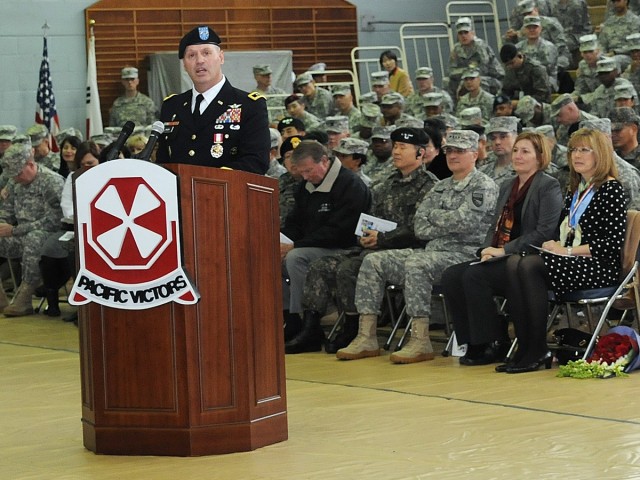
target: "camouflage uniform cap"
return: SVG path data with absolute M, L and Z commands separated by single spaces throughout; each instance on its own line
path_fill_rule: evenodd
M 590 51 L 594 51 L 599 49 L 599 47 L 597 35 L 593 34 L 584 35 L 579 38 L 580 45 L 579 49 L 581 52 Z
M 599 131 L 606 134 L 610 136 L 611 134 L 611 120 L 608 118 L 596 118 L 594 119 L 584 120 L 579 123 L 579 128 L 585 128 Z
M 327 133 L 331 132 L 334 133 L 345 133 L 349 131 L 349 119 L 345 116 L 340 115 L 338 116 L 332 116 L 326 117 L 325 122 L 325 128 L 324 128 Z
M 11 125 L 0 125 L 0 141 L 12 141 L 13 139 L 17 133 L 17 129 L 15 126 Z
M 444 100 L 444 95 L 440 92 L 430 92 L 422 96 L 423 104 L 424 107 L 431 106 L 441 106 Z
M 626 39 L 629 43 L 627 50 L 629 52 L 636 50 L 640 50 L 640 33 L 634 33 L 627 36 L 626 35 Z
M 310 83 L 314 80 L 313 79 L 312 75 L 308 72 L 304 72 L 296 77 L 294 84 L 297 87 Z
M 179 44 L 179 48 L 178 53 L 179 59 L 183 59 L 185 51 L 188 46 L 200 44 L 205 44 L 220 45 L 221 40 L 214 30 L 207 26 L 197 26 L 183 36 Z
M 452 130 L 447 134 L 446 139 L 446 147 L 453 147 L 463 149 L 468 149 L 476 151 L 478 150 L 478 146 L 479 136 L 476 132 L 469 130 Z
M 604 57 L 597 61 L 597 65 L 596 70 L 597 73 L 607 73 L 618 69 L 618 64 L 614 57 Z
M 18 134 L 13 137 L 12 144 L 18 144 L 27 145 L 32 148 L 31 141 L 30 137 L 24 134 Z
M 402 117 L 395 121 L 394 125 L 395 125 L 397 129 L 403 127 L 418 128 L 422 129 L 424 126 L 424 121 L 414 117 L 406 116 L 407 117 Z
M 527 14 L 531 12 L 535 9 L 536 5 L 536 4 L 534 0 L 521 0 L 517 5 L 518 9 L 521 14 Z
M 254 76 L 255 75 L 268 75 L 272 74 L 272 70 L 270 65 L 266 64 L 261 64 L 257 65 L 254 65 L 252 68 Z
M 541 125 L 541 126 L 534 128 L 533 131 L 540 134 L 552 139 L 555 139 L 555 133 L 554 129 L 552 125 Z
M 45 139 L 46 139 L 49 134 L 49 131 L 45 125 L 41 124 L 35 124 L 27 129 L 26 134 L 30 137 L 33 148 L 37 146 Z
M 502 116 L 500 117 L 493 117 L 490 119 L 488 127 L 486 131 L 487 135 L 497 132 L 506 133 L 510 133 L 517 134 L 518 118 L 514 116 Z
M 470 17 L 461 17 L 455 22 L 456 30 L 457 32 L 466 31 L 474 31 L 473 24 L 473 23 Z
M 528 15 L 524 17 L 523 22 L 523 27 L 534 26 L 539 26 L 541 25 L 541 21 L 539 16 L 535 15 Z
M 473 67 L 471 67 L 464 70 L 461 77 L 463 80 L 467 78 L 476 78 L 480 76 L 480 72 L 477 68 Z
M 346 84 L 339 84 L 334 86 L 332 90 L 332 94 L 333 96 L 340 95 L 344 96 L 350 94 L 351 94 L 351 89 L 350 85 Z
M 415 70 L 415 78 L 418 79 L 427 79 L 432 77 L 433 75 L 433 69 L 430 67 L 421 67 Z
M 446 113 L 434 116 L 430 118 L 432 118 L 437 119 L 443 122 L 447 128 L 452 129 L 457 129 L 458 125 L 458 119 L 454 116 L 450 114 Z
M 632 107 L 620 107 L 613 110 L 609 117 L 612 125 L 612 130 L 618 130 L 622 129 L 626 125 L 634 124 L 636 125 L 640 125 L 640 119 Z
M 312 72 L 312 74 L 322 74 L 326 71 L 327 67 L 326 63 L 320 62 L 316 63 L 309 67 L 308 72 Z
M 572 103 L 575 103 L 571 95 L 567 93 L 563 93 L 554 99 L 550 107 L 550 113 L 552 118 L 555 118 L 563 107 Z
M 393 105 L 397 104 L 404 105 L 405 101 L 404 97 L 400 93 L 396 92 L 391 92 L 384 95 L 383 96 L 380 102 L 380 106 L 387 105 Z
M 110 136 L 119 136 L 121 129 L 120 127 L 110 126 L 103 128 L 103 133 L 104 133 Z
M 368 92 L 366 93 L 361 95 L 358 100 L 360 105 L 364 107 L 364 104 L 369 104 L 376 103 L 378 99 L 376 93 L 374 92 Z
M 65 138 L 69 136 L 76 136 L 81 142 L 83 139 L 83 135 L 81 131 L 73 127 L 68 128 L 63 130 L 58 133 L 55 137 L 57 145 L 61 145 Z
M 393 142 L 397 142 L 411 144 L 421 146 L 426 146 L 429 141 L 429 137 L 423 129 L 419 128 L 401 127 L 403 128 L 397 128 L 391 133 L 390 137 Z
M 123 67 L 121 71 L 121 79 L 134 79 L 138 78 L 138 69 L 134 67 Z
M 365 127 L 372 128 L 379 124 L 379 119 L 381 116 L 381 112 L 380 108 L 377 104 L 371 103 L 362 104 L 360 109 L 362 114 L 361 125 Z
M 113 137 L 109 134 L 103 133 L 104 134 L 100 134 L 91 136 L 90 140 L 92 141 L 97 145 L 103 147 L 108 145 L 114 141 Z
M 614 86 L 614 100 L 623 99 L 629 99 L 634 98 L 633 85 L 629 84 L 622 84 Z
M 280 142 L 281 136 L 278 130 L 273 128 L 269 128 L 270 134 L 270 148 L 276 148 Z
M 481 108 L 477 107 L 469 107 L 462 110 L 458 115 L 460 127 L 461 126 L 478 125 L 482 125 L 483 121 Z
M 332 150 L 335 152 L 349 155 L 358 154 L 362 155 L 366 155 L 369 147 L 368 141 L 350 137 L 341 139 L 338 146 Z
M 14 177 L 20 174 L 21 171 L 28 160 L 33 158 L 32 149 L 31 145 L 20 143 L 13 143 L 5 152 L 0 162 L 4 173 L 10 177 Z
M 527 95 L 521 98 L 518 102 L 514 114 L 520 118 L 524 121 L 530 121 L 534 117 L 535 111 L 535 107 L 541 105 L 534 97 Z
M 375 71 L 377 72 L 372 72 L 370 76 L 372 86 L 378 86 L 385 85 L 389 84 L 389 73 L 386 71 Z
M 376 138 L 379 139 L 389 140 L 392 132 L 396 129 L 395 125 L 390 125 L 388 126 L 377 126 L 373 128 L 371 138 L 372 139 Z

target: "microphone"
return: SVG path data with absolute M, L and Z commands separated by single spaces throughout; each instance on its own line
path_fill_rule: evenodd
M 152 131 L 151 131 L 147 142 L 143 150 L 136 155 L 135 158 L 147 161 L 150 159 L 151 155 L 160 135 L 164 132 L 164 123 L 160 121 L 155 121 L 152 126 Z
M 105 157 L 105 161 L 110 161 L 118 157 L 120 151 L 124 145 L 126 141 L 132 133 L 134 129 L 135 125 L 132 121 L 127 121 L 124 125 L 119 135 L 112 148 Z

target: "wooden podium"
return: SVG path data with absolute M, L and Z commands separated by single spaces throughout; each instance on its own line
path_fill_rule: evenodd
M 122 310 L 91 303 L 79 309 L 83 436 L 85 448 L 101 454 L 195 456 L 251 450 L 288 439 L 286 404 L 279 238 L 279 211 L 276 180 L 244 172 L 177 164 L 165 165 L 179 177 L 183 261 L 201 296 L 199 304 L 189 306 L 172 303 L 145 310 Z

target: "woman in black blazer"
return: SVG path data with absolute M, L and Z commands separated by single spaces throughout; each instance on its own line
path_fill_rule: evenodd
M 452 316 L 456 338 L 459 344 L 467 344 L 467 352 L 460 360 L 460 365 L 484 365 L 502 360 L 508 351 L 510 344 L 506 326 L 497 311 L 494 296 L 504 296 L 506 292 L 506 257 L 533 251 L 530 245 L 540 246 L 542 242 L 551 237 L 557 227 L 562 207 L 562 194 L 558 181 L 544 172 L 551 160 L 550 151 L 543 136 L 533 132 L 524 132 L 517 137 L 513 147 L 512 164 L 517 175 L 514 180 L 501 185 L 493 226 L 487 233 L 484 244 L 478 251 L 478 260 L 449 267 L 443 274 L 442 281 L 446 301 Z

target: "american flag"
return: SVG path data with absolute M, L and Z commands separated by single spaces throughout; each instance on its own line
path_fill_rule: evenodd
M 47 39 L 45 35 L 43 38 L 43 57 L 40 68 L 38 89 L 36 98 L 37 104 L 35 119 L 36 123 L 43 124 L 48 128 L 51 134 L 51 147 L 54 152 L 59 150 L 55 140 L 55 136 L 60 130 L 59 120 L 55 104 L 55 100 L 51 78 L 48 56 Z

